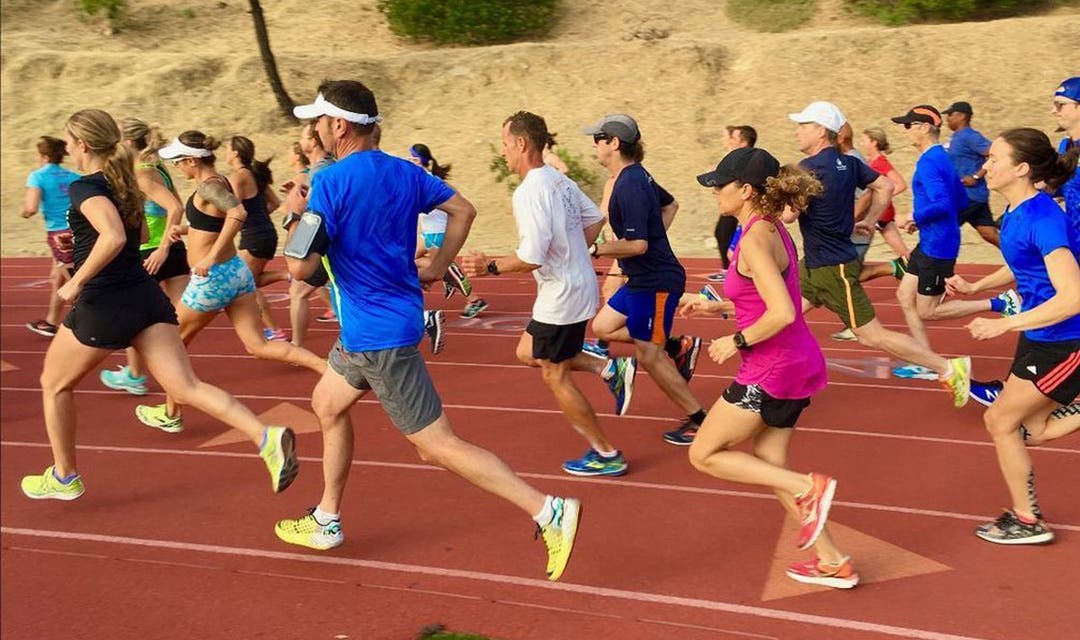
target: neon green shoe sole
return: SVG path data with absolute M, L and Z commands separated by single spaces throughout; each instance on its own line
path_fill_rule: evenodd
M 295 446 L 295 433 L 288 427 L 268 427 L 265 438 L 265 443 L 260 451 L 260 455 L 263 459 L 271 476 L 273 492 L 278 493 L 283 491 L 291 485 L 299 471 L 299 462 L 296 455 Z
M 295 519 L 284 519 L 277 522 L 275 526 L 275 533 L 279 539 L 287 543 L 321 551 L 332 549 L 344 543 L 344 536 L 341 529 L 340 521 L 334 521 L 326 525 L 321 524 L 315 519 L 312 508 L 305 516 Z
M 556 581 L 562 576 L 569 561 L 573 549 L 581 513 L 581 505 L 579 500 L 571 498 L 555 498 L 555 516 L 550 524 L 540 529 L 548 552 L 547 576 L 550 581 Z
M 57 480 L 53 472 L 55 467 L 49 466 L 42 475 L 26 476 L 21 480 L 21 488 L 24 494 L 29 498 L 37 500 L 51 499 L 69 501 L 79 498 L 85 491 L 82 481 L 78 476 L 66 485 Z

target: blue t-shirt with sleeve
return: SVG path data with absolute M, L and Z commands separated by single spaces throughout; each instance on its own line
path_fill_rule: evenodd
M 367 352 L 416 345 L 423 335 L 423 297 L 415 264 L 416 232 L 419 212 L 431 210 L 452 198 L 456 192 L 444 182 L 412 163 L 376 150 L 353 153 L 312 175 L 309 209 L 321 215 L 329 242 L 325 261 L 338 292 L 342 346 L 349 352 Z
M 81 176 L 57 164 L 48 163 L 29 174 L 26 184 L 27 188 L 38 188 L 42 194 L 40 209 L 47 232 L 65 230 L 69 228 L 68 217 L 68 211 L 71 205 L 69 194 L 69 186 Z
M 961 177 L 972 176 L 978 172 L 986 161 L 986 157 L 992 142 L 977 131 L 970 127 L 966 127 L 957 131 L 952 135 L 948 149 L 948 155 L 956 171 Z M 972 187 L 964 187 L 970 201 L 984 203 L 989 201 L 989 193 L 985 179 L 979 179 Z
M 918 159 L 912 181 L 913 207 L 913 217 L 919 230 L 919 248 L 926 255 L 936 259 L 955 260 L 958 255 L 960 243 L 960 232 L 958 216 L 969 204 L 963 185 L 947 154 L 941 145 L 935 144 L 927 149 Z
M 855 226 L 854 211 L 856 189 L 864 189 L 878 178 L 879 174 L 858 158 L 840 153 L 836 147 L 829 147 L 801 161 L 800 166 L 821 181 L 825 192 L 810 200 L 806 210 L 797 218 L 804 241 L 804 260 L 807 267 L 815 268 L 846 263 L 859 258 L 851 238 Z
M 1072 226 L 1058 204 L 1047 194 L 1039 192 L 1013 209 L 1007 209 L 1001 219 L 1001 248 L 1003 256 L 1016 279 L 1016 288 L 1022 299 L 1022 311 L 1028 311 L 1042 304 L 1055 295 L 1056 291 L 1051 281 L 1043 257 L 1065 246 L 1076 259 L 1080 261 L 1080 233 Z M 1056 342 L 1080 340 L 1080 315 L 1075 315 L 1052 326 L 1023 332 L 1028 339 L 1039 342 Z
M 646 240 L 648 244 L 646 252 L 641 255 L 619 259 L 619 263 L 628 280 L 626 285 L 630 290 L 684 292 L 686 280 L 685 271 L 673 252 L 663 224 L 661 208 L 674 201 L 670 194 L 657 184 L 641 164 L 636 163 L 623 168 L 616 180 L 609 199 L 608 212 L 612 230 L 620 240 Z
M 1074 227 L 1080 235 L 1080 166 L 1078 166 L 1070 180 L 1060 187 L 1057 195 L 1064 199 L 1066 214 Z M 1059 148 L 1059 154 L 1064 155 L 1073 147 L 1080 147 L 1080 140 L 1072 140 L 1066 136 L 1061 142 Z

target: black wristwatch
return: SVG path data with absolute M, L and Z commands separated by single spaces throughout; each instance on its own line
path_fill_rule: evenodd
M 598 258 L 599 244 L 595 243 L 590 246 L 589 250 L 589 254 L 594 258 Z
M 289 229 L 291 225 L 300 220 L 302 216 L 302 213 L 290 212 L 284 217 L 282 225 L 285 230 Z
M 734 343 L 737 348 L 741 350 L 748 350 L 752 347 L 747 342 L 744 336 L 741 331 L 734 333 L 733 338 Z
M 496 259 L 493 259 L 488 262 L 486 269 L 486 272 L 491 275 L 499 275 L 499 271 Z

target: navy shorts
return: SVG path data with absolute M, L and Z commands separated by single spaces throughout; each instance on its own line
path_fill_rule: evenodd
M 607 301 L 607 305 L 626 317 L 626 324 L 631 337 L 635 340 L 663 345 L 670 334 L 676 308 L 683 292 L 678 290 L 673 292 L 646 290 L 633 290 L 624 285 Z
M 966 223 L 974 227 L 979 227 L 984 226 L 993 227 L 997 226 L 993 218 L 992 213 L 987 202 L 971 201 L 968 207 L 958 214 L 958 221 L 961 226 Z

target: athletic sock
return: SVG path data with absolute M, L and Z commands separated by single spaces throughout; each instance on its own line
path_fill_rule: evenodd
M 55 466 L 52 471 L 52 474 L 54 478 L 63 485 L 69 485 L 78 477 L 78 473 L 73 473 L 65 477 L 61 477 L 57 474 Z
M 700 410 L 693 414 L 688 415 L 689 420 L 695 425 L 699 427 L 703 424 L 703 422 L 706 417 L 706 413 L 704 409 L 700 409 Z
M 609 358 L 603 369 L 600 374 L 602 379 L 606 381 L 610 380 L 614 376 L 616 372 L 615 359 Z
M 1025 524 L 1032 525 L 1036 524 L 1039 520 L 1037 518 L 1024 516 L 1018 513 L 1014 512 L 1014 514 L 1019 521 Z
M 533 520 L 541 527 L 546 526 L 551 523 L 554 517 L 553 496 L 547 494 L 543 507 L 538 513 L 533 516 Z
M 316 507 L 312 513 L 313 516 L 317 523 L 324 526 L 340 519 L 339 514 L 333 514 L 322 511 L 320 508 Z
M 665 342 L 665 352 L 672 358 L 677 357 L 681 349 L 681 337 L 669 336 Z
M 991 311 L 998 313 L 1002 313 L 1005 309 L 1005 301 L 998 297 L 989 299 Z
M 621 452 L 618 450 L 604 451 L 596 450 L 600 457 L 608 460 L 613 459 L 619 456 Z
M 262 452 L 267 445 L 269 433 L 269 429 L 264 429 L 263 436 L 262 440 L 259 446 L 259 451 Z

